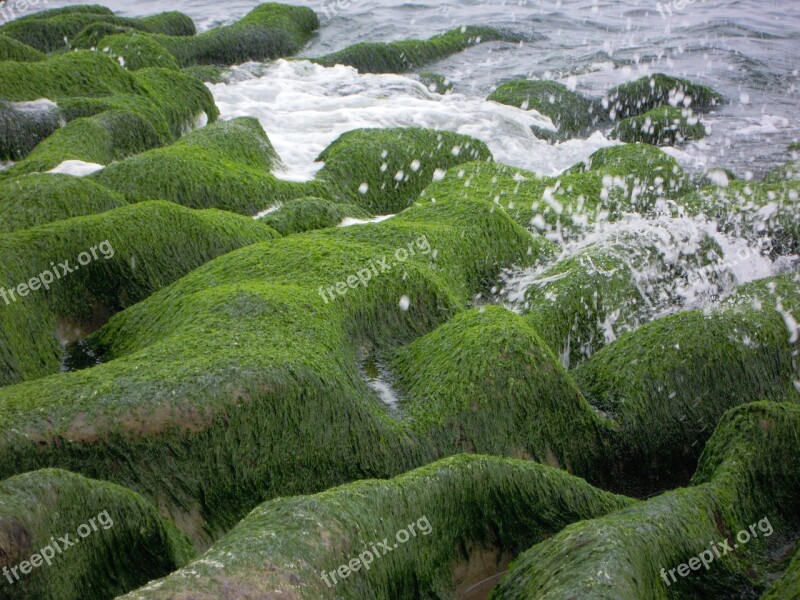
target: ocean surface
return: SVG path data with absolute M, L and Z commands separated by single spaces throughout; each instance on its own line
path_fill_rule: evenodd
M 446 129 L 474 136 L 488 143 L 497 161 L 554 176 L 598 149 L 615 143 L 598 130 L 587 138 L 551 145 L 534 137 L 529 125 L 546 125 L 549 121 L 540 115 L 484 100 L 500 82 L 521 77 L 558 80 L 587 95 L 600 97 L 613 86 L 655 72 L 664 72 L 709 85 L 723 94 L 729 102 L 702 118 L 710 133 L 705 139 L 667 150 L 691 173 L 718 167 L 730 168 L 739 178 L 756 179 L 788 159 L 787 145 L 800 139 L 800 93 L 797 88 L 800 65 L 800 0 L 694 0 L 679 9 L 672 3 L 638 0 L 605 1 L 599 0 L 456 0 L 305 2 L 287 0 L 288 4 L 309 6 L 321 16 L 322 28 L 301 55 L 320 56 L 360 41 L 385 41 L 428 37 L 462 25 L 495 25 L 522 33 L 527 41 L 519 44 L 485 43 L 425 68 L 446 76 L 454 85 L 454 94 L 433 94 L 412 75 L 362 75 L 348 67 L 324 68 L 299 59 L 234 67 L 227 83 L 210 86 L 224 118 L 246 115 L 258 116 L 286 166 L 278 176 L 293 180 L 308 180 L 322 166 L 314 161 L 320 151 L 345 131 L 357 128 L 417 126 Z M 706 234 L 714 237 L 726 253 L 722 261 L 733 277 L 726 290 L 697 278 L 678 294 L 682 301 L 654 299 L 653 317 L 686 308 L 705 306 L 726 295 L 734 285 L 796 267 L 796 256 L 773 261 L 751 240 L 737 239 L 717 232 L 717 224 L 700 219 L 672 218 L 644 219 L 633 215 L 615 224 L 600 223 L 582 239 L 564 246 L 564 254 L 630 230 L 657 239 L 667 254 L 698 243 Z M 165 10 L 180 10 L 193 17 L 200 31 L 237 21 L 258 3 L 254 1 L 175 0 L 168 5 L 150 0 L 95 0 L 126 16 L 141 16 Z M 498 299 L 512 306 L 536 280 L 541 269 L 509 274 L 498 286 Z M 75 3 L 51 0 L 50 7 Z M 611 322 L 610 337 L 617 335 Z

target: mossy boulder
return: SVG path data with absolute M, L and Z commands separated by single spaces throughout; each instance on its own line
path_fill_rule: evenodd
M 95 481 L 64 470 L 46 469 L 15 476 L 0 482 L 0 537 L 3 541 L 3 554 L 0 564 L 6 574 L 0 583 L 0 596 L 4 598 L 57 598 L 65 600 L 100 600 L 122 594 L 185 565 L 195 554 L 190 542 L 174 525 L 159 515 L 156 505 L 129 490 L 107 482 Z
M 277 203 L 312 194 L 315 186 L 279 180 L 269 171 L 278 164 L 277 155 L 258 121 L 249 117 L 219 122 L 188 134 L 170 146 L 148 151 L 113 164 L 91 176 L 98 183 L 125 196 L 131 203 L 159 197 L 192 208 L 217 208 L 252 215 Z
M 48 53 L 69 48 L 71 39 L 79 36 L 87 27 L 98 25 L 131 28 L 145 32 L 163 34 L 169 36 L 193 36 L 196 32 L 193 21 L 186 15 L 176 12 L 169 12 L 142 18 L 125 18 L 116 16 L 109 9 L 99 10 L 103 7 L 70 7 L 75 10 L 60 11 L 56 9 L 52 11 L 41 11 L 10 22 L 0 28 L 0 33 L 18 40 L 42 52 Z
M 164 35 L 155 35 L 154 40 L 171 52 L 181 67 L 196 65 L 221 65 L 228 66 L 250 61 L 263 61 L 293 55 L 300 51 L 319 27 L 319 18 L 310 8 L 272 3 L 265 3 L 259 5 L 239 21 L 231 25 L 219 27 L 191 37 L 179 37 Z
M 54 103 L 42 101 L 40 102 L 10 103 L 0 100 L 0 160 L 7 161 L 18 161 L 25 157 L 37 144 L 65 124 L 65 120 Z
M 326 66 L 345 65 L 355 67 L 360 73 L 402 73 L 409 72 L 462 51 L 479 43 L 495 41 L 518 42 L 522 40 L 518 35 L 491 27 L 475 26 L 464 26 L 433 37 L 427 40 L 407 40 L 387 43 L 375 42 L 361 42 L 334 53 L 310 60 Z
M 55 221 L 94 214 L 121 207 L 127 204 L 123 197 L 89 180 L 66 175 L 37 173 L 0 180 L 0 233 L 7 233 L 19 230 L 27 229 Z
M 569 137 L 586 133 L 594 125 L 605 118 L 600 105 L 567 88 L 564 84 L 553 81 L 516 80 L 501 84 L 487 99 L 526 110 L 534 110 L 550 118 L 559 131 Z
M 195 78 L 204 83 L 209 83 L 216 84 L 225 82 L 224 74 L 226 70 L 225 68 L 208 65 L 196 65 L 182 69 L 182 72 Z
M 399 411 L 415 431 L 429 431 L 442 440 L 436 445 L 444 447 L 459 444 L 464 451 L 525 457 L 579 474 L 593 482 L 601 481 L 610 470 L 610 463 L 604 468 L 600 465 L 608 454 L 604 445 L 612 429 L 583 398 L 574 382 L 553 353 L 523 318 L 501 307 L 488 306 L 459 314 L 444 325 L 399 351 L 389 366 L 397 387 L 402 393 Z
M 611 136 L 627 143 L 641 142 L 659 146 L 667 146 L 683 144 L 688 141 L 702 139 L 705 135 L 705 127 L 699 119 L 688 109 L 666 106 L 662 106 L 651 110 L 642 115 L 627 118 L 620 121 L 611 132 Z
M 123 66 L 133 71 L 148 67 L 158 67 L 179 70 L 177 62 L 170 52 L 149 35 L 138 33 L 119 33 L 103 37 L 98 44 L 98 49 L 116 59 Z
M 800 314 L 800 287 L 797 275 L 788 274 L 743 285 L 735 294 L 713 308 L 683 312 L 653 321 L 607 345 L 573 372 L 579 386 L 590 402 L 613 419 L 622 432 L 617 449 L 624 472 L 619 480 L 648 489 L 684 482 L 693 469 L 704 443 L 725 411 L 739 404 L 760 400 L 800 402 L 800 394 L 794 385 L 800 376 L 794 359 L 798 349 L 798 331 L 786 314 Z
M 657 107 L 666 106 L 689 108 L 697 112 L 703 112 L 722 104 L 724 100 L 722 96 L 711 88 L 683 79 L 658 73 L 615 87 L 609 91 L 602 102 L 613 120 L 644 114 Z
M 194 78 L 174 70 L 159 68 L 140 69 L 132 75 L 109 58 L 93 53 L 73 53 L 67 56 L 84 55 L 77 60 L 82 68 L 69 76 L 77 78 L 74 86 L 68 81 L 61 90 L 55 89 L 45 80 L 25 91 L 28 96 L 41 97 L 53 92 L 59 104 L 59 115 L 70 122 L 37 145 L 24 161 L 16 165 L 10 173 L 15 174 L 47 171 L 67 160 L 77 160 L 104 165 L 131 155 L 170 143 L 195 126 L 199 117 L 202 123 L 215 120 L 219 113 L 209 90 Z M 59 57 L 40 64 L 46 72 L 55 67 L 61 72 L 65 66 Z M 83 67 L 96 63 L 109 71 L 98 75 Z M 103 91 L 104 81 L 109 82 Z
M 316 160 L 326 162 L 316 178 L 331 187 L 341 200 L 355 204 L 375 214 L 395 213 L 408 207 L 436 175 L 455 165 L 474 160 L 492 161 L 491 153 L 484 143 L 468 136 L 444 131 L 409 128 L 405 129 L 360 129 L 345 133 L 325 149 Z
M 185 594 L 204 600 L 231 594 L 243 599 L 291 594 L 296 599 L 330 598 L 333 588 L 337 597 L 349 599 L 449 597 L 466 591 L 502 570 L 510 557 L 526 544 L 547 538 L 571 522 L 599 516 L 629 505 L 634 501 L 600 491 L 558 470 L 527 461 L 458 454 L 387 481 L 360 481 L 312 496 L 274 499 L 261 505 L 195 562 L 167 577 L 128 594 L 124 600 L 138 600 L 180 597 Z M 367 564 L 344 579 L 332 571 L 361 555 Z M 382 541 L 387 542 L 387 550 L 375 549 L 377 556 L 365 554 Z
M 800 248 L 800 204 L 798 200 L 800 193 L 800 180 L 777 182 L 764 182 L 760 183 L 737 180 L 728 182 L 727 186 L 711 186 L 683 197 L 678 203 L 691 215 L 702 214 L 717 222 L 722 231 L 749 239 L 761 246 L 764 252 L 774 256 L 796 254 Z
M 596 242 L 563 258 L 537 274 L 527 289 L 519 307 L 527 313 L 526 319 L 541 336 L 566 367 L 574 368 L 624 333 L 635 329 L 653 320 L 667 306 L 681 305 L 683 291 L 693 282 L 697 272 L 702 273 L 709 285 L 724 289 L 732 285 L 733 276 L 722 266 L 722 250 L 710 236 L 697 236 L 678 231 L 652 230 L 627 232 L 611 236 L 608 241 Z
M 5 385 L 57 372 L 61 365 L 62 345 L 77 340 L 98 327 L 113 313 L 132 305 L 211 259 L 234 249 L 277 236 L 267 226 L 239 216 L 217 211 L 195 212 L 167 202 L 148 202 L 133 206 L 125 206 L 99 214 L 60 221 L 0 236 L 0 245 L 7 257 L 0 271 L 0 284 L 5 291 L 0 318 L 0 355 L 2 359 L 0 382 Z M 42 283 L 28 285 L 31 279 L 50 270 L 50 286 Z M 55 261 L 68 261 L 60 269 Z M 27 287 L 19 292 L 21 283 Z
M 649 600 L 682 597 L 724 598 L 737 597 L 757 597 L 769 581 L 769 573 L 778 569 L 775 559 L 797 535 L 798 493 L 800 487 L 798 455 L 794 450 L 800 439 L 800 406 L 759 402 L 728 411 L 709 442 L 691 487 L 669 492 L 605 516 L 570 525 L 553 537 L 537 545 L 517 558 L 490 597 L 494 600 L 533 598 L 617 598 Z
M 0 34 L 0 61 L 34 62 L 44 60 L 45 55 L 37 50 L 10 37 Z
M 426 188 L 421 195 L 421 200 L 428 201 L 451 197 L 478 198 L 499 204 L 517 222 L 533 231 L 560 241 L 576 237 L 588 226 L 599 219 L 613 221 L 627 213 L 656 214 L 665 200 L 676 199 L 690 190 L 689 179 L 674 159 L 655 147 L 637 144 L 607 148 L 594 153 L 586 163 L 581 163 L 556 177 L 541 177 L 533 173 L 499 164 L 471 163 L 453 168 L 437 176 L 437 181 Z
M 271 227 L 283 235 L 289 235 L 319 229 L 338 226 L 345 218 L 364 219 L 369 219 L 369 213 L 354 205 L 338 203 L 319 198 L 300 198 L 288 202 L 272 212 L 260 218 L 261 222 Z
M 800 596 L 800 551 L 796 551 L 790 563 L 786 568 L 784 572 L 780 574 L 779 578 L 768 587 L 766 591 L 760 598 L 760 600 L 783 600 L 787 598 L 794 598 Z
M 6 61 L 0 62 L 0 97 L 10 101 L 25 101 L 46 98 L 57 102 L 60 98 L 77 96 L 94 97 L 138 92 L 134 77 L 115 61 L 101 53 L 85 51 L 80 51 L 51 57 L 47 61 L 31 62 L 20 62 Z
M 159 503 L 200 545 L 216 538 L 266 498 L 313 492 L 360 478 L 392 476 L 457 451 L 457 447 L 437 447 L 430 438 L 416 435 L 390 414 L 359 374 L 358 351 L 367 342 L 386 352 L 426 334 L 464 308 L 475 294 L 485 290 L 504 266 L 534 262 L 543 244 L 491 205 L 480 201 L 451 200 L 417 206 L 379 223 L 298 234 L 232 251 L 118 314 L 85 341 L 99 352 L 100 365 L 0 388 L 0 454 L 6 475 L 43 466 L 69 465 L 73 470 L 126 485 Z M 119 256 L 128 261 L 118 224 L 108 221 L 108 216 L 136 206 L 88 218 L 105 219 Z M 175 238 L 176 225 L 162 223 L 178 253 L 200 254 L 187 242 Z M 352 287 L 356 274 L 374 264 L 378 270 L 367 286 Z M 109 274 L 97 279 L 118 292 L 121 279 Z M 381 259 L 398 260 L 397 266 L 381 273 Z M 159 249 L 156 256 L 172 265 L 171 253 Z M 72 257 L 72 248 L 47 253 Z M 70 235 L 77 251 L 87 242 Z M 164 279 L 161 266 L 149 268 Z M 348 292 L 338 294 L 342 280 Z M 13 341 L 1 347 L 20 348 Z

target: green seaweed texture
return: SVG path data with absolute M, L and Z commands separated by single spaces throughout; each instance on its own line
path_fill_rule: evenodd
M 339 599 L 613 599 L 800 598 L 800 367 L 800 278 L 791 262 L 800 250 L 797 148 L 788 149 L 785 164 L 758 181 L 739 179 L 721 167 L 693 175 L 661 148 L 703 136 L 702 115 L 726 101 L 709 87 L 665 74 L 649 75 L 592 98 L 554 80 L 502 79 L 490 97 L 498 111 L 537 110 L 559 130 L 533 133 L 555 144 L 600 128 L 620 140 L 556 175 L 544 176 L 495 162 L 487 143 L 464 134 L 413 127 L 347 130 L 320 153 L 318 173 L 309 181 L 291 181 L 261 121 L 247 116 L 221 119 L 209 86 L 237 77 L 236 64 L 297 56 L 321 24 L 311 8 L 265 3 L 234 22 L 199 33 L 189 16 L 172 11 L 142 18 L 122 18 L 103 6 L 79 5 L 25 14 L 0 28 L 0 433 L 0 599 Z M 493 53 L 532 39 L 511 31 L 464 25 L 424 40 L 364 42 L 312 60 L 318 69 L 344 64 L 363 73 L 414 73 L 434 101 L 453 84 L 425 66 L 485 42 Z M 740 285 L 730 264 L 726 234 L 737 236 L 787 269 Z M 104 517 L 75 547 L 15 581 L 13 573 L 50 543 Z M 709 567 L 670 581 L 669 574 L 716 542 L 741 543 Z M 694 304 L 685 291 L 701 273 L 714 301 Z M 91 174 L 74 177 L 65 162 L 89 163 Z M 660 228 L 666 218 L 698 228 Z M 750 527 L 747 545 L 735 536 Z

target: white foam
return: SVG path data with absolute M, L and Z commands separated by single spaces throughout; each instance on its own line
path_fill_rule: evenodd
M 596 131 L 588 140 L 572 140 L 556 145 L 537 139 L 531 129 L 532 125 L 553 131 L 552 121 L 534 111 L 528 111 L 453 92 L 444 96 L 430 93 L 424 85 L 412 78 L 390 74 L 360 74 L 352 67 L 340 66 L 328 68 L 305 61 L 279 60 L 267 66 L 259 77 L 253 77 L 253 65 L 233 68 L 233 82 L 209 85 L 223 117 L 257 116 L 287 168 L 277 176 L 288 180 L 305 181 L 312 179 L 321 166 L 315 159 L 324 148 L 345 132 L 360 128 L 419 127 L 452 131 L 476 137 L 488 145 L 497 161 L 530 170 L 542 175 L 554 175 L 591 155 L 595 150 L 617 144 Z
M 338 227 L 348 227 L 348 226 L 381 222 L 391 218 L 395 216 L 393 213 L 389 215 L 380 215 L 370 219 L 359 219 L 347 217 L 342 220 Z
M 47 172 L 49 173 L 60 174 L 64 174 L 78 177 L 82 177 L 90 175 L 104 168 L 104 166 L 96 163 L 91 163 L 78 160 L 68 160 L 63 162 L 56 167 Z

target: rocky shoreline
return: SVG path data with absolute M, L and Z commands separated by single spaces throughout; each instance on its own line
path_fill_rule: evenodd
M 222 121 L 208 87 L 232 64 L 296 56 L 321 24 L 311 9 L 263 3 L 237 23 L 198 34 L 189 16 L 173 12 L 132 20 L 95 5 L 30 13 L 0 28 L 0 161 L 14 161 L 0 172 L 0 288 L 18 293 L 0 304 L 0 565 L 0 598 L 498 598 L 800 598 L 799 508 L 800 468 L 799 276 L 795 270 L 738 286 L 713 306 L 663 315 L 654 307 L 699 269 L 720 290 L 733 286 L 718 242 L 710 235 L 666 242 L 681 249 L 679 261 L 664 252 L 664 241 L 635 232 L 596 241 L 567 256 L 561 250 L 595 223 L 668 214 L 706 218 L 744 238 L 769 237 L 772 257 L 798 254 L 798 149 L 786 149 L 786 164 L 760 181 L 741 181 L 719 171 L 692 177 L 660 148 L 703 136 L 702 114 L 726 101 L 709 87 L 659 73 L 612 89 L 601 99 L 587 98 L 554 81 L 503 81 L 488 99 L 548 116 L 555 128 L 535 133 L 555 143 L 603 129 L 621 141 L 557 176 L 546 177 L 495 162 L 486 144 L 467 135 L 423 129 L 360 129 L 343 134 L 320 154 L 324 166 L 310 182 L 287 181 L 275 176 L 281 162 L 260 122 L 250 116 Z M 480 42 L 519 43 L 515 32 L 467 25 L 427 40 L 359 44 L 312 61 L 326 67 L 344 63 L 366 73 L 410 73 Z M 714 566 L 666 584 L 660 574 L 765 517 L 775 530 L 718 559 Z M 39 549 L 104 509 L 114 521 L 41 568 L 27 569 Z M 542 267 L 514 311 L 491 300 L 505 271 Z M 431 530 L 364 563 L 347 562 L 424 516 Z M 387 407 L 363 375 L 377 364 L 398 400 Z M 81 257 L 105 241 L 114 251 L 84 262 Z M 37 286 L 47 268 L 59 275 L 44 290 Z M 444 78 L 425 72 L 420 75 L 444 93 Z M 339 282 L 344 290 L 328 299 L 318 292 Z M 319 573 L 340 573 L 335 587 Z M 423 237 L 430 252 L 412 252 Z

